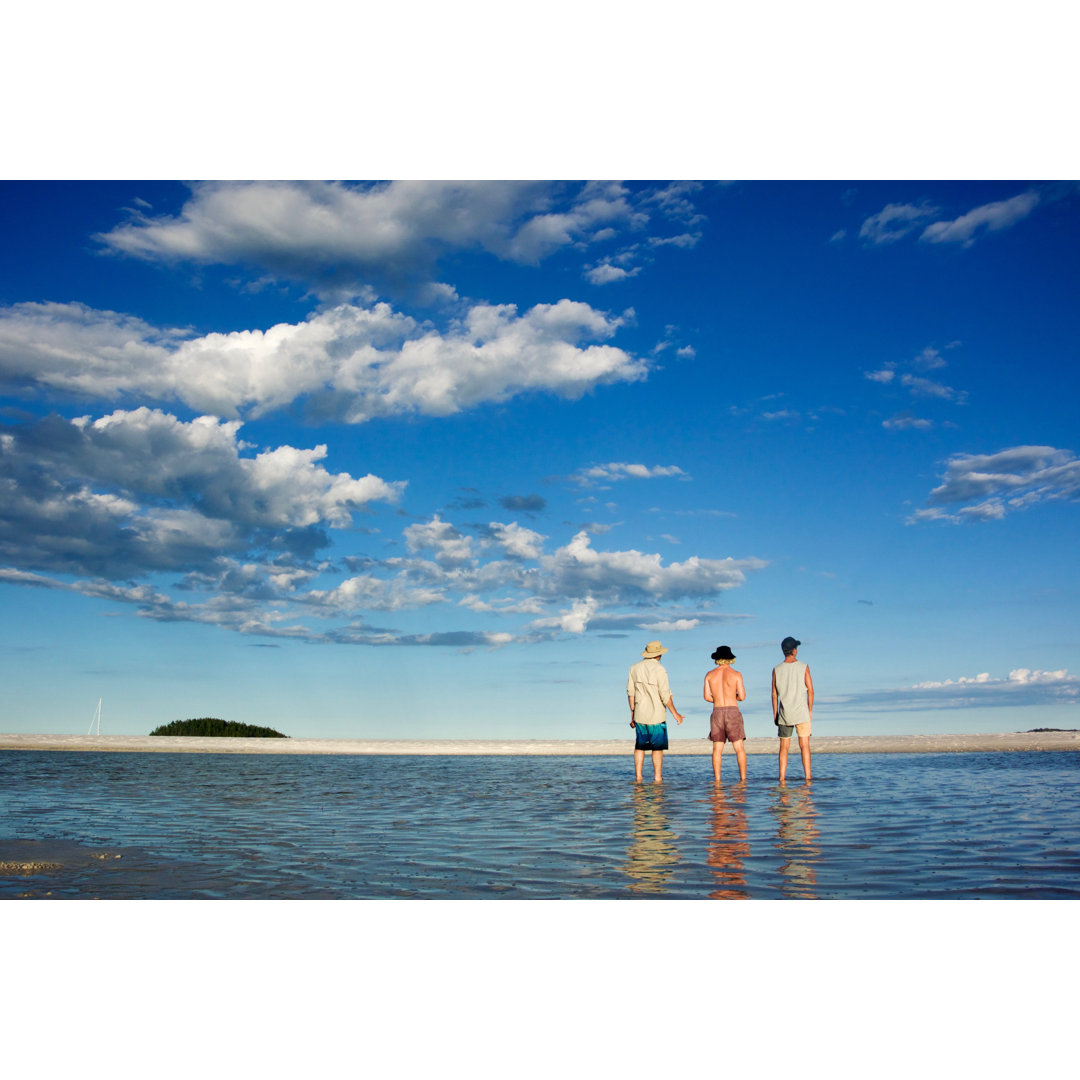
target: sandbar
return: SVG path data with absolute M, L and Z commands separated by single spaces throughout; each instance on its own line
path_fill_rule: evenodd
M 0 735 L 0 750 L 110 752 L 348 755 L 601 756 L 630 755 L 633 740 L 403 739 L 361 739 L 257 738 L 16 733 Z M 827 736 L 812 736 L 813 753 L 932 753 L 1014 751 L 1080 751 L 1080 730 L 1019 733 Z M 707 738 L 683 739 L 672 737 L 669 755 L 711 755 L 712 744 Z M 747 754 L 777 754 L 777 738 L 747 738 Z M 797 760 L 798 750 L 793 739 L 792 752 Z

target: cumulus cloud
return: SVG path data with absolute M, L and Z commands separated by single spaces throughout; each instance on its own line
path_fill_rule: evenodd
M 461 534 L 453 525 L 444 521 L 436 514 L 429 522 L 411 525 L 405 529 L 404 534 L 409 552 L 433 551 L 437 563 L 441 566 L 447 567 L 463 565 L 473 560 L 472 538 Z
M 993 520 L 1046 501 L 1080 499 L 1080 460 L 1070 451 L 1044 446 L 1018 446 L 987 455 L 958 454 L 948 459 L 943 483 L 930 492 L 927 508 L 915 512 L 908 523 L 936 520 L 951 522 Z M 941 507 L 959 507 L 954 513 Z
M 959 243 L 966 247 L 972 246 L 979 230 L 998 231 L 1010 227 L 1030 214 L 1039 203 L 1040 197 L 1037 192 L 1029 191 L 1007 200 L 990 203 L 976 208 L 950 222 L 941 221 L 930 224 L 921 235 L 920 240 L 931 243 Z
M 608 284 L 636 276 L 640 271 L 640 267 L 626 269 L 605 261 L 586 269 L 585 277 L 591 284 L 600 285 Z
M 592 597 L 587 597 L 573 602 L 570 609 L 553 616 L 535 620 L 529 625 L 536 629 L 553 628 L 569 633 L 580 634 L 585 632 L 590 620 L 596 612 L 599 606 L 598 602 Z
M 651 466 L 635 463 L 612 462 L 602 465 L 590 466 L 569 478 L 585 486 L 612 481 L 628 479 L 645 479 L 661 477 L 686 476 L 682 469 L 676 466 Z
M 171 414 L 147 408 L 116 412 L 96 420 L 85 417 L 70 421 L 53 416 L 23 427 L 6 430 L 0 438 L 0 560 L 16 565 L 126 578 L 151 570 L 181 569 L 210 562 L 221 552 L 237 552 L 274 537 L 284 549 L 310 550 L 326 544 L 318 529 L 347 527 L 355 511 L 374 501 L 395 502 L 405 486 L 370 475 L 358 478 L 325 470 L 326 446 L 303 449 L 285 446 L 252 454 L 238 436 L 241 424 L 206 416 L 184 423 Z
M 404 535 L 409 557 L 348 559 L 348 575 L 326 558 L 318 563 L 258 556 L 238 542 L 236 551 L 216 550 L 208 538 L 198 551 L 189 540 L 182 559 L 176 547 L 173 570 L 185 570 L 172 596 L 157 585 L 131 583 L 129 577 L 171 568 L 126 549 L 113 566 L 97 568 L 86 556 L 12 566 L 0 569 L 0 580 L 10 584 L 66 590 L 134 606 L 140 616 L 161 621 L 205 623 L 248 635 L 356 644 L 436 644 L 460 646 L 546 640 L 561 633 L 581 634 L 591 629 L 686 630 L 727 617 L 714 612 L 672 610 L 672 602 L 687 597 L 712 599 L 744 583 L 746 573 L 767 565 L 758 559 L 691 559 L 666 565 L 657 553 L 595 550 L 584 531 L 549 556 L 542 552 L 543 537 L 514 523 L 491 522 L 488 536 L 479 543 L 436 515 L 430 521 L 406 525 Z M 446 604 L 474 618 L 527 616 L 532 620 L 513 632 L 464 627 L 433 635 L 405 634 L 392 627 L 373 627 L 362 619 L 369 612 L 396 613 Z M 70 583 L 36 572 L 40 568 L 92 576 Z M 126 578 L 108 580 L 110 569 L 119 577 L 122 565 Z M 327 629 L 318 624 L 352 620 Z
M 507 557 L 528 560 L 534 560 L 540 557 L 545 536 L 521 526 L 514 522 L 507 524 L 492 522 L 490 527 L 496 540 Z
M 144 260 L 252 266 L 278 277 L 310 282 L 325 294 L 371 285 L 383 290 L 429 279 L 440 256 L 456 251 L 483 250 L 503 259 L 534 264 L 567 245 L 587 243 L 615 225 L 638 229 L 647 219 L 619 182 L 597 182 L 575 185 L 510 181 L 398 181 L 370 184 L 253 181 L 192 184 L 190 198 L 176 217 L 153 217 L 142 214 L 98 237 L 107 250 Z
M 368 309 L 345 303 L 317 313 L 298 324 L 279 324 L 269 329 L 187 336 L 175 329 L 157 330 L 131 317 L 78 304 L 21 303 L 0 311 L 0 383 L 16 389 L 33 388 L 109 400 L 130 396 L 183 403 L 196 410 L 226 417 L 263 414 L 303 399 L 314 414 L 358 424 L 377 416 L 414 414 L 443 416 L 531 391 L 550 392 L 572 400 L 601 384 L 644 379 L 647 364 L 606 343 L 632 313 L 614 318 L 585 304 L 564 299 L 554 304 L 538 304 L 519 316 L 515 305 L 476 305 L 443 333 L 379 304 Z
M 588 532 L 582 530 L 566 545 L 551 555 L 540 557 L 536 592 L 541 595 L 592 597 L 608 603 L 649 601 L 665 602 L 687 597 L 712 596 L 743 584 L 747 571 L 761 569 L 767 564 L 757 559 L 704 559 L 694 556 L 682 562 L 664 566 L 660 555 L 631 550 L 623 551 L 598 551 L 592 548 Z

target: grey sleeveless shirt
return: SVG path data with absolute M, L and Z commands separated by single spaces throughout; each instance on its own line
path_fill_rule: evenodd
M 805 673 L 808 665 L 797 660 L 790 663 L 783 663 L 776 666 L 774 670 L 778 699 L 778 723 L 791 726 L 810 721 L 805 683 Z

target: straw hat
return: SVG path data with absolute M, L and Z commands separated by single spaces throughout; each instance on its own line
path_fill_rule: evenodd
M 648 642 L 642 654 L 642 658 L 653 658 L 667 652 L 667 648 L 662 646 L 659 640 Z

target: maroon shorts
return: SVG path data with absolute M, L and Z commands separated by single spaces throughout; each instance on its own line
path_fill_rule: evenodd
M 710 739 L 715 742 L 736 741 L 746 739 L 743 718 L 738 707 L 734 706 L 714 708 L 710 718 Z

